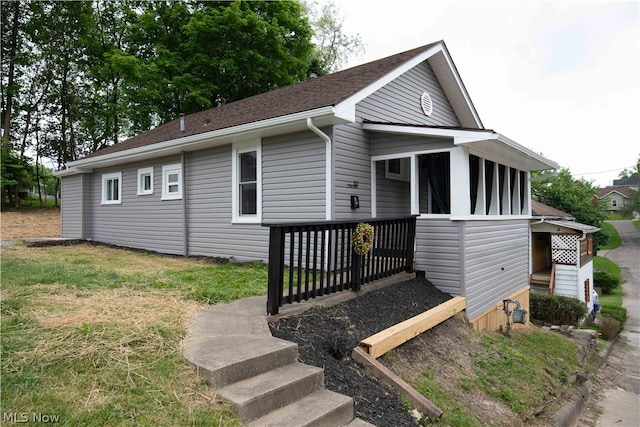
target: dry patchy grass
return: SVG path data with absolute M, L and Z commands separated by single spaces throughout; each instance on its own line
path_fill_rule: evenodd
M 35 413 L 46 412 L 58 414 L 66 425 L 237 425 L 237 419 L 228 404 L 223 403 L 186 362 L 182 355 L 182 341 L 190 324 L 205 304 L 192 299 L 182 286 L 157 289 L 182 271 L 194 276 L 207 276 L 216 267 L 205 261 L 137 252 L 114 248 L 84 244 L 69 246 L 34 248 L 20 244 L 2 249 L 2 263 L 2 394 L 2 410 L 19 413 Z
M 22 208 L 21 210 L 15 211 L 2 211 L 0 217 L 0 235 L 4 239 L 51 237 L 60 237 L 60 208 Z

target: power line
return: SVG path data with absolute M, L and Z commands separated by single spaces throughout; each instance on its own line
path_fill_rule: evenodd
M 636 166 L 634 165 L 631 166 L 622 168 L 618 168 L 600 171 L 596 172 L 576 173 L 574 174 L 577 175 L 589 175 L 602 173 L 618 171 L 622 172 L 623 170 L 632 169 Z

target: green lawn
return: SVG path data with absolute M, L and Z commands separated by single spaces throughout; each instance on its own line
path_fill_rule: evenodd
M 149 254 L 105 247 L 85 245 L 63 247 L 33 248 L 19 246 L 2 249 L 2 285 L 1 318 L 2 369 L 1 404 L 4 413 L 50 414 L 60 416 L 59 425 L 127 426 L 132 425 L 239 425 L 230 406 L 220 401 L 182 356 L 181 345 L 187 326 L 206 303 L 213 303 L 266 293 L 267 269 L 264 265 L 217 265 L 205 261 Z
M 613 225 L 604 221 L 601 225 L 601 230 L 608 234 L 608 240 L 605 246 L 598 248 L 602 250 L 607 250 L 614 249 L 620 246 L 621 241 L 619 234 Z

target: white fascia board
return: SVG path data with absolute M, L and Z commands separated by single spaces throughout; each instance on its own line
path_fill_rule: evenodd
M 458 72 L 448 51 L 444 45 L 441 51 L 451 74 L 456 84 L 450 84 L 445 81 L 439 81 L 446 93 L 453 91 L 457 91 L 462 97 L 466 103 L 466 105 L 476 125 L 479 129 L 483 129 L 484 126 L 474 105 Z M 435 61 L 430 61 L 430 64 L 437 78 L 440 73 L 448 71 Z
M 478 147 L 482 144 L 491 144 L 494 148 L 493 152 L 508 149 L 512 152 L 517 152 L 519 157 L 528 159 L 528 165 L 534 170 L 560 169 L 560 165 L 530 150 L 501 134 L 488 130 L 471 130 L 439 128 L 406 126 L 368 123 L 363 123 L 362 128 L 367 131 L 395 134 L 431 137 L 452 138 L 455 146 L 460 146 L 467 147 L 471 149 L 475 148 L 481 154 L 487 155 Z
M 95 168 L 101 167 L 122 162 L 124 160 L 131 161 L 157 157 L 183 151 L 190 151 L 205 143 L 210 146 L 238 141 L 260 134 L 274 134 L 279 130 L 299 123 L 301 129 L 306 129 L 306 119 L 310 117 L 321 126 L 332 124 L 339 124 L 349 122 L 344 117 L 336 116 L 334 107 L 329 106 L 321 108 L 260 121 L 169 140 L 99 156 L 81 159 L 68 163 L 65 175 L 83 172 L 90 172 Z
M 348 111 L 353 110 L 355 113 L 355 108 L 356 104 L 375 92 L 412 68 L 423 62 L 438 52 L 442 52 L 444 48 L 442 42 L 441 42 L 434 46 L 433 46 L 422 53 L 409 60 L 392 71 L 353 95 L 336 105 L 336 111 Z

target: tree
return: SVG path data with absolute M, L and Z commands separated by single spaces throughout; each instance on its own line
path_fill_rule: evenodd
M 48 156 L 60 167 L 73 160 L 157 125 L 174 119 L 181 113 L 189 114 L 268 91 L 307 79 L 311 67 L 319 74 L 337 69 L 349 54 L 361 49 L 360 37 L 347 37 L 342 32 L 342 23 L 333 4 L 325 5 L 315 22 L 316 46 L 312 39 L 314 32 L 304 4 L 297 1 L 219 1 L 189 0 L 173 1 L 95 0 L 91 2 L 26 1 L 17 0 L 2 6 L 2 97 L 3 159 L 21 165 L 25 157 L 35 155 L 36 162 Z M 17 192 L 19 175 L 12 173 L 13 179 L 2 181 Z
M 639 156 L 635 166 L 634 166 L 630 168 L 626 168 L 622 171 L 619 173 L 618 177 L 621 179 L 625 179 L 630 177 L 635 174 L 640 173 L 640 156 Z
M 310 71 L 318 75 L 323 75 L 340 70 L 352 55 L 358 56 L 364 53 L 364 46 L 360 34 L 348 35 L 344 33 L 344 17 L 340 15 L 339 7 L 332 1 L 321 4 L 314 1 L 307 6 L 314 32 L 313 41 L 315 46 L 310 67 Z
M 555 176 L 547 178 L 541 178 L 545 175 L 539 175 L 537 180 L 532 181 L 532 198 L 542 203 L 568 213 L 575 217 L 576 221 L 585 224 L 600 227 L 605 218 L 604 210 L 607 202 L 594 198 L 599 191 L 592 183 L 583 179 L 575 180 L 568 169 L 563 168 Z M 595 246 L 600 246 L 606 243 L 608 237 L 605 232 L 601 231 L 594 236 Z

